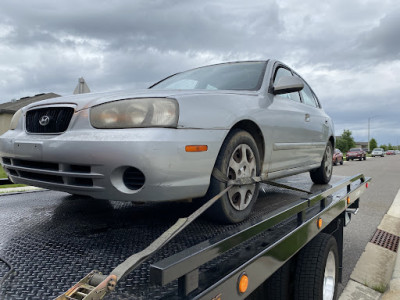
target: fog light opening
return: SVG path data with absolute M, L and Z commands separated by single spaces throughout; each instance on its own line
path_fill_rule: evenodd
M 145 177 L 143 173 L 138 169 L 133 167 L 128 167 L 124 172 L 122 177 L 124 185 L 129 189 L 134 191 L 138 190 L 143 187 L 143 186 L 145 182 Z

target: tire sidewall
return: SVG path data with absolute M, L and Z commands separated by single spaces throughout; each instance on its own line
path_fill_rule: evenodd
M 333 173 L 333 159 L 332 157 L 331 164 L 331 171 L 329 175 L 329 177 L 327 174 L 325 170 L 326 155 L 328 147 L 329 147 L 331 151 L 330 153 L 332 153 L 329 155 L 333 155 L 333 146 L 331 142 L 329 141 L 325 149 L 321 163 L 321 164 L 318 168 L 311 171 L 310 170 L 310 175 L 313 182 L 319 184 L 325 184 L 329 183 Z
M 249 146 L 253 152 L 256 162 L 256 175 L 259 176 L 261 168 L 259 152 L 254 138 L 246 131 L 240 130 L 234 130 L 229 133 L 224 143 L 219 152 L 215 167 L 225 175 L 228 168 L 231 157 L 238 145 L 245 144 Z M 214 209 L 222 213 L 220 221 L 224 223 L 236 223 L 245 219 L 250 213 L 257 199 L 259 190 L 259 185 L 257 182 L 252 199 L 248 206 L 244 210 L 240 211 L 236 210 L 231 204 L 228 193 L 224 194 L 214 205 Z M 215 195 L 217 192 L 226 188 L 227 184 L 218 181 L 212 177 L 209 190 Z
M 335 261 L 335 276 L 333 300 L 337 299 L 339 276 L 339 259 L 338 248 L 336 240 L 331 234 L 320 233 L 301 250 L 298 258 L 296 264 L 294 299 L 297 300 L 319 300 L 323 299 L 324 281 L 326 267 L 329 253 L 332 251 Z
M 328 242 L 324 254 L 324 267 L 322 268 L 322 272 L 321 277 L 320 275 L 321 280 L 319 283 L 319 293 L 321 297 L 320 299 L 323 299 L 323 292 L 324 276 L 325 270 L 327 263 L 328 256 L 331 251 L 334 255 L 335 261 L 335 278 L 334 289 L 334 293 L 333 300 L 337 299 L 338 275 L 339 277 L 338 271 L 339 273 L 339 257 L 337 245 L 336 240 L 332 237 Z

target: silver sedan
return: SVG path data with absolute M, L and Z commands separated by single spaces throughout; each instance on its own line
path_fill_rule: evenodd
M 321 107 L 319 100 L 309 85 L 294 71 L 279 61 L 269 60 L 226 63 L 198 68 L 173 75 L 144 90 L 75 95 L 46 100 L 29 105 L 18 111 L 13 117 L 9 131 L 0 137 L 0 152 L 3 166 L 12 181 L 96 198 L 125 201 L 166 201 L 186 199 L 210 198 L 226 187 L 226 181 L 262 175 L 269 180 L 308 171 L 315 183 L 323 184 L 329 182 L 332 172 L 332 152 L 335 142 L 332 122 Z M 208 210 L 208 215 L 221 222 L 230 223 L 240 222 L 248 216 L 258 196 L 258 183 L 234 187 Z

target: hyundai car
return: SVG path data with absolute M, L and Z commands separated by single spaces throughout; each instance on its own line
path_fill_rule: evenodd
M 138 202 L 155 202 L 188 199 L 199 201 L 213 197 L 237 179 L 261 176 L 265 179 L 270 180 L 309 171 L 312 181 L 318 184 L 329 183 L 332 173 L 332 159 L 335 142 L 332 119 L 323 111 L 320 101 L 308 83 L 290 67 L 276 60 L 225 63 L 202 67 L 175 74 L 154 84 L 147 89 L 74 95 L 45 100 L 31 104 L 17 111 L 11 121 L 10 130 L 0 137 L 0 152 L 2 164 L 12 182 L 31 185 L 101 199 Z M 258 196 L 259 182 L 245 185 L 235 185 L 206 212 L 210 217 L 224 223 L 238 223 L 248 216 Z

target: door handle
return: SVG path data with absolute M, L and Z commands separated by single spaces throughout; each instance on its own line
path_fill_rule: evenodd
M 305 114 L 305 120 L 306 122 L 310 122 L 310 115 L 309 114 Z

